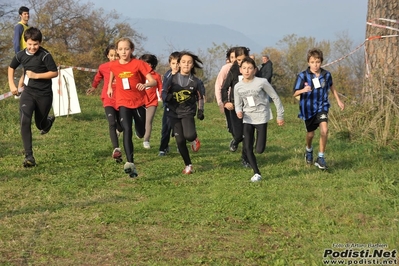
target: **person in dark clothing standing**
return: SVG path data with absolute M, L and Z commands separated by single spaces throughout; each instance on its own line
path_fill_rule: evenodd
M 33 27 L 28 29 L 24 33 L 24 39 L 26 43 L 26 48 L 16 54 L 13 58 L 8 69 L 8 78 L 10 90 L 14 95 L 18 95 L 18 90 L 14 83 L 14 77 L 15 69 L 21 64 L 24 69 L 24 82 L 25 88 L 20 97 L 20 117 L 21 133 L 25 154 L 25 159 L 23 163 L 24 167 L 31 167 L 37 165 L 34 156 L 33 158 L 31 124 L 33 113 L 35 113 L 35 123 L 41 134 L 45 134 L 49 132 L 55 119 L 54 117 L 48 117 L 52 104 L 53 98 L 52 83 L 51 79 L 58 76 L 57 66 L 49 52 L 40 46 L 42 41 L 42 34 L 39 29 Z
M 257 77 L 266 78 L 270 84 L 271 84 L 273 73 L 273 64 L 268 55 L 263 55 L 262 58 L 262 63 L 260 68 L 256 75 Z

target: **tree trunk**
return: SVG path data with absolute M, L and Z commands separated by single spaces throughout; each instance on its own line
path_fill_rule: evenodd
M 380 84 L 384 84 L 383 86 L 393 92 L 399 93 L 398 83 L 399 75 L 399 30 L 394 30 L 399 28 L 399 0 L 368 0 L 368 7 L 366 37 L 369 40 L 366 42 L 367 60 L 372 82 L 373 84 L 376 78 L 383 83 L 377 82 Z M 393 20 L 391 21 L 381 20 L 383 19 Z M 395 36 L 388 37 L 391 35 L 397 35 Z M 379 80 L 381 76 L 383 79 Z

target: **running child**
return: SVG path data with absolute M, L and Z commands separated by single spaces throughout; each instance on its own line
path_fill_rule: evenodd
M 334 87 L 331 73 L 321 67 L 323 60 L 323 54 L 321 50 L 316 48 L 314 48 L 308 51 L 307 56 L 308 68 L 304 71 L 298 74 L 294 87 L 294 97 L 300 96 L 299 105 L 299 113 L 298 117 L 304 120 L 307 133 L 305 139 L 306 143 L 305 160 L 307 164 L 313 164 L 313 149 L 312 142 L 317 128 L 320 128 L 319 153 L 314 165 L 320 169 L 324 170 L 328 168 L 324 157 L 328 136 L 328 113 L 330 106 L 328 95 L 331 90 L 341 110 L 344 110 L 345 105 L 340 99 L 338 92 L 336 91 Z
M 162 121 L 161 138 L 159 150 L 159 156 L 165 156 L 169 151 L 169 143 L 171 135 L 172 129 L 170 125 L 170 123 L 168 115 L 167 116 L 168 108 L 167 103 L 163 101 L 163 112 Z M 178 66 L 179 52 L 175 51 L 175 52 L 171 53 L 169 57 L 169 63 L 170 69 L 165 73 L 163 77 L 163 81 L 166 81 L 170 76 L 175 74 L 178 72 L 179 68 Z
M 261 175 L 254 152 L 254 144 L 255 146 L 255 151 L 259 154 L 263 153 L 266 147 L 267 133 L 267 128 L 268 122 L 271 118 L 269 96 L 272 98 L 277 110 L 277 124 L 280 126 L 284 125 L 284 109 L 279 97 L 267 79 L 255 77 L 257 70 L 255 61 L 249 57 L 245 57 L 241 63 L 240 70 L 244 78 L 234 86 L 234 102 L 235 110 L 239 119 L 243 119 L 243 133 L 244 131 L 243 147 L 245 150 L 248 161 L 253 170 L 254 174 L 251 179 L 252 182 L 256 182 L 261 180 Z
M 124 166 L 124 172 L 135 178 L 138 174 L 134 162 L 134 148 L 132 139 L 133 133 L 132 127 L 134 119 L 136 133 L 139 138 L 143 137 L 145 133 L 145 129 L 146 113 L 144 100 L 146 96 L 145 89 L 149 87 L 153 87 L 157 85 L 151 74 L 151 68 L 148 64 L 141 60 L 134 58 L 133 54 L 135 46 L 133 42 L 128 38 L 121 38 L 116 43 L 115 47 L 119 56 L 119 60 L 112 61 L 110 65 L 110 77 L 107 94 L 110 98 L 115 94 L 116 107 L 119 108 L 120 122 L 123 129 L 123 143 L 127 161 Z M 115 91 L 112 89 L 112 84 L 115 77 Z
M 152 77 L 157 81 L 157 85 L 153 87 L 149 87 L 145 89 L 146 95 L 145 101 L 146 111 L 146 117 L 145 132 L 143 145 L 145 149 L 150 149 L 150 140 L 151 136 L 153 119 L 155 115 L 157 109 L 158 103 L 158 97 L 160 97 L 162 89 L 162 82 L 160 74 L 155 71 L 158 64 L 158 60 L 156 56 L 152 54 L 143 54 L 139 59 L 149 64 L 152 70 L 151 73 Z
M 110 73 L 110 62 L 119 59 L 115 49 L 115 45 L 109 45 L 105 51 L 105 56 L 108 58 L 109 62 L 104 63 L 99 66 L 98 71 L 94 77 L 91 88 L 87 90 L 87 95 L 91 94 L 95 90 L 103 79 L 103 86 L 101 94 L 101 101 L 102 101 L 109 127 L 109 132 L 111 143 L 113 147 L 112 158 L 114 158 L 117 163 L 122 162 L 122 153 L 119 144 L 118 136 L 123 130 L 120 124 L 119 119 L 119 112 L 116 106 L 115 98 L 107 95 Z M 112 87 L 115 91 L 115 82 L 112 82 Z
M 10 90 L 14 95 L 18 95 L 18 90 L 14 82 L 14 77 L 15 69 L 22 64 L 24 71 L 24 84 L 25 88 L 21 95 L 19 104 L 20 108 L 20 117 L 21 133 L 25 155 L 25 159 L 23 163 L 24 167 L 31 167 L 37 165 L 33 155 L 32 140 L 32 132 L 31 128 L 33 113 L 35 117 L 35 126 L 39 129 L 41 134 L 45 134 L 49 132 L 55 120 L 54 116 L 48 116 L 52 105 L 53 98 L 52 83 L 52 79 L 58 76 L 57 66 L 51 54 L 41 46 L 42 38 L 42 34 L 39 29 L 32 27 L 24 31 L 24 39 L 26 43 L 26 48 L 16 54 L 13 58 L 8 69 L 8 79 Z
M 167 112 L 174 134 L 179 151 L 185 164 L 185 168 L 183 170 L 183 174 L 192 174 L 193 170 L 192 163 L 186 143 L 187 141 L 191 142 L 191 149 L 196 153 L 200 147 L 200 142 L 197 136 L 194 117 L 197 113 L 197 119 L 204 120 L 204 102 L 203 97 L 205 89 L 201 80 L 195 76 L 195 68 L 202 68 L 202 61 L 195 55 L 187 51 L 181 51 L 178 61 L 180 70 L 176 74 L 169 76 L 163 85 L 162 94 L 162 98 L 168 105 Z

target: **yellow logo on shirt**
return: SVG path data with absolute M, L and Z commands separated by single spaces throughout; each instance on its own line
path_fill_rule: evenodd
M 191 91 L 187 90 L 182 90 L 178 92 L 176 92 L 175 91 L 174 96 L 177 102 L 180 103 L 184 102 L 190 99 L 191 97 L 191 93 L 192 95 Z
M 134 74 L 128 71 L 126 72 L 122 72 L 118 74 L 118 77 L 122 79 L 125 78 L 129 78 L 133 76 Z

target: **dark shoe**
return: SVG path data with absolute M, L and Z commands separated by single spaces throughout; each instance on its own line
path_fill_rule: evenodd
M 247 168 L 251 168 L 251 166 L 249 162 L 243 158 L 241 160 L 242 165 Z
M 305 154 L 305 160 L 307 164 L 312 164 L 313 162 L 313 150 L 310 152 L 306 151 Z
M 318 157 L 314 164 L 316 166 L 320 169 L 324 170 L 328 168 L 327 167 L 326 163 L 324 159 L 324 157 Z
M 50 130 L 55 120 L 55 117 L 51 116 L 50 116 L 47 118 L 50 123 L 50 126 L 47 128 L 40 131 L 40 134 L 45 135 L 43 134 L 47 134 Z
M 23 166 L 27 168 L 29 167 L 33 167 L 36 166 L 35 157 L 34 159 L 33 155 L 27 155 L 26 154 L 25 159 L 23 163 Z
M 238 146 L 238 145 L 233 138 L 230 143 L 229 148 L 231 152 L 235 152 L 237 150 Z

